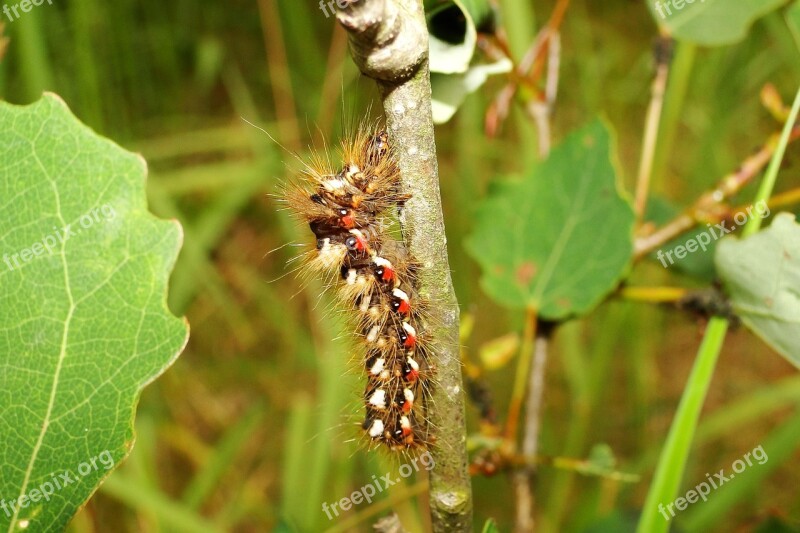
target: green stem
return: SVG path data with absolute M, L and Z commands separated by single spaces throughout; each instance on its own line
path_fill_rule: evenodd
M 643 511 L 636 533 L 653 533 L 666 532 L 669 528 L 669 523 L 663 516 L 671 517 L 665 509 L 663 514 L 659 512 L 659 508 L 664 509 L 672 502 L 678 491 L 699 417 L 728 327 L 727 319 L 714 317 L 709 322 L 693 368 L 664 447 Z
M 715 317 L 710 320 L 666 441 L 638 524 L 637 533 L 659 533 L 668 531 L 671 517 L 666 508 L 676 497 L 685 468 L 693 438 L 699 419 L 701 410 L 714 372 L 715 367 L 728 327 L 727 319 Z M 800 111 L 800 88 L 794 102 L 790 116 L 785 126 L 778 146 L 756 196 L 755 203 L 768 200 L 772 192 L 791 132 Z M 761 220 L 757 217 L 751 217 L 743 232 L 743 237 L 753 234 L 759 229 Z
M 776 182 L 778 172 L 784 155 L 795 123 L 796 123 L 800 109 L 800 88 L 797 93 L 788 119 L 784 127 L 778 146 L 756 195 L 754 204 L 761 202 L 766 203 L 771 196 Z M 762 217 L 751 217 L 742 232 L 742 239 L 755 233 L 760 229 Z

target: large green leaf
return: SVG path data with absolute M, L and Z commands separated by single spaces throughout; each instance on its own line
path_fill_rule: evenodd
M 742 240 L 728 237 L 719 242 L 715 259 L 717 269 L 730 294 L 734 309 L 746 326 L 796 366 L 800 367 L 800 226 L 791 212 L 777 214 L 769 228 Z
M 545 319 L 559 319 L 588 312 L 616 287 L 626 270 L 632 256 L 634 215 L 629 200 L 620 192 L 616 170 L 612 163 L 614 151 L 611 133 L 602 121 L 597 120 L 566 138 L 542 164 L 530 171 L 523 181 L 500 186 L 483 204 L 476 215 L 475 229 L 466 242 L 468 251 L 480 264 L 483 270 L 482 285 L 485 291 L 500 304 L 513 308 L 533 308 Z
M 59 531 L 133 446 L 133 417 L 140 390 L 172 364 L 187 340 L 187 325 L 168 311 L 165 298 L 168 279 L 183 237 L 178 223 L 158 220 L 147 211 L 144 188 L 147 165 L 141 157 L 127 152 L 83 126 L 56 95 L 48 95 L 33 105 L 21 108 L 0 102 L 0 296 L 0 531 Z
M 787 0 L 644 0 L 659 25 L 667 28 L 672 35 L 678 39 L 692 42 L 703 45 L 714 46 L 729 44 L 742 40 L 755 20 L 782 5 L 786 4 Z

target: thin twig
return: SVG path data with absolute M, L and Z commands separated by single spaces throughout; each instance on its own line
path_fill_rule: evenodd
M 671 38 L 663 36 L 658 41 L 655 48 L 656 72 L 652 86 L 651 97 L 646 119 L 645 132 L 635 194 L 635 211 L 638 221 L 643 218 L 646 207 L 658 134 L 663 109 L 664 99 L 671 61 L 672 46 L 673 42 Z
M 720 216 L 725 211 L 721 207 L 722 202 L 740 190 L 757 176 L 769 162 L 780 140 L 780 134 L 774 134 L 758 152 L 746 159 L 737 171 L 726 176 L 712 189 L 703 194 L 688 210 L 682 213 L 660 229 L 650 234 L 636 239 L 635 244 L 635 259 L 639 260 L 658 248 L 685 232 L 691 229 L 700 222 L 721 220 Z M 800 126 L 796 126 L 790 133 L 789 142 L 800 139 Z
M 533 335 L 535 346 L 532 366 L 528 379 L 525 426 L 522 447 L 522 455 L 533 458 L 537 455 L 541 412 L 541 400 L 544 393 L 547 355 L 547 344 L 550 332 L 537 327 L 538 315 L 530 310 L 527 317 L 526 335 Z M 552 143 L 551 132 L 551 117 L 557 96 L 560 65 L 560 36 L 556 28 L 560 23 L 568 3 L 562 1 L 551 19 L 552 26 L 547 27 L 548 57 L 544 99 L 531 101 L 526 108 L 536 124 L 539 143 L 539 155 L 542 160 L 549 155 Z M 515 532 L 520 533 L 531 533 L 534 529 L 535 494 L 532 487 L 535 467 L 526 467 L 518 470 L 513 476 L 516 501 L 516 521 Z M 518 377 L 525 381 L 526 373 Z M 514 431 L 512 439 L 517 438 Z
M 488 136 L 493 137 L 508 116 L 511 102 L 520 85 L 524 86 L 529 90 L 523 93 L 528 113 L 536 121 L 542 114 L 541 108 L 536 108 L 536 102 L 542 99 L 552 107 L 551 90 L 557 88 L 557 77 L 553 78 L 553 69 L 558 69 L 560 53 L 559 29 L 571 0 L 558 0 L 553 12 L 545 27 L 539 32 L 519 63 L 511 74 L 509 82 L 499 92 L 486 114 L 485 129 Z M 545 89 L 545 96 L 541 99 L 538 94 L 538 83 L 544 68 L 546 58 L 548 66 L 548 83 L 553 85 Z M 500 29 L 497 33 L 496 45 L 507 58 L 511 59 L 511 52 L 505 40 L 505 33 Z M 556 40 L 555 65 L 553 59 L 554 53 L 551 49 L 554 39 Z M 489 43 L 485 43 L 487 50 L 491 50 Z M 544 55 L 545 51 L 549 52 L 547 59 Z M 542 142 L 540 136 L 540 151 Z
M 432 392 L 429 415 L 436 434 L 436 443 L 432 450 L 435 466 L 430 473 L 430 500 L 432 525 L 435 532 L 469 532 L 472 526 L 472 499 L 466 447 L 465 407 L 459 353 L 459 310 L 450 275 L 439 187 L 438 170 L 431 107 L 431 89 L 428 65 L 428 34 L 421 0 L 351 0 L 350 5 L 337 14 L 338 21 L 350 32 L 350 45 L 354 61 L 363 73 L 375 80 L 381 93 L 389 133 L 395 147 L 404 189 L 413 195 L 405 204 L 401 217 L 405 237 L 411 252 L 422 266 L 420 273 L 422 294 L 436 304 L 431 306 L 432 357 L 437 373 L 437 384 Z
M 548 352 L 549 334 L 545 328 L 539 328 L 535 343 L 532 373 L 530 377 L 528 397 L 526 407 L 526 413 L 527 421 L 525 434 L 523 438 L 522 455 L 529 457 L 536 457 L 538 452 L 538 440 L 541 417 L 544 380 Z
M 534 531 L 534 519 L 535 497 L 532 487 L 532 483 L 535 472 L 535 462 L 538 452 L 539 433 L 541 424 L 542 401 L 545 385 L 544 380 L 546 369 L 549 339 L 549 331 L 539 327 L 534 343 L 533 366 L 529 377 L 528 394 L 526 405 L 526 420 L 521 453 L 523 457 L 531 458 L 533 462 L 527 468 L 522 468 L 515 473 L 514 478 L 517 502 L 516 509 L 516 533 L 527 533 Z
M 557 95 L 558 89 L 560 62 L 560 37 L 558 32 L 553 32 L 548 39 L 549 43 L 548 67 L 544 101 L 534 100 L 530 101 L 526 107 L 529 115 L 533 120 L 537 128 L 540 159 L 546 158 L 550 151 L 552 142 L 551 123 L 551 116 Z

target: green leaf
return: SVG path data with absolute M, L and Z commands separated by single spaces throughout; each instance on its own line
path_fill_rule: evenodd
M 467 251 L 483 267 L 482 288 L 499 304 L 512 308 L 533 308 L 541 317 L 554 320 L 587 313 L 617 286 L 628 266 L 632 256 L 634 215 L 631 205 L 618 186 L 618 177 L 612 161 L 615 157 L 611 133 L 602 121 L 597 120 L 566 138 L 562 144 L 554 149 L 547 160 L 529 172 L 522 182 L 504 184 L 486 199 L 476 214 L 475 229 L 466 242 Z
M 717 46 L 735 43 L 744 39 L 754 21 L 771 11 L 785 4 L 788 0 L 644 0 L 657 23 L 665 28 L 677 39 L 708 46 Z
M 186 323 L 170 314 L 166 306 L 167 281 L 183 237 L 178 223 L 158 220 L 147 211 L 144 189 L 146 165 L 143 159 L 94 134 L 74 117 L 60 98 L 50 93 L 31 106 L 19 107 L 0 102 L 0 291 L 0 435 L 3 458 L 0 469 L 0 530 L 33 532 L 61 530 L 98 485 L 132 448 L 134 411 L 141 389 L 168 368 L 184 347 L 188 334 Z
M 718 272 L 730 294 L 734 309 L 745 325 L 794 365 L 800 368 L 800 226 L 791 213 L 779 213 L 767 229 L 744 239 L 725 238 L 718 245 L 715 259 Z

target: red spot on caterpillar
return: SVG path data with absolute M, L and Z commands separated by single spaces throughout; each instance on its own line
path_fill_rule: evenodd
M 403 329 L 400 333 L 400 339 L 402 342 L 404 347 L 408 349 L 413 349 L 416 345 L 416 331 L 411 325 L 404 321 L 403 325 Z
M 352 229 L 355 225 L 354 219 L 352 215 L 346 215 L 341 217 L 342 224 L 345 228 L 350 229 Z
M 402 416 L 400 419 L 400 423 L 402 431 L 403 437 L 407 437 L 412 434 L 412 428 L 409 420 L 407 416 Z
M 381 257 L 375 257 L 373 261 L 377 268 L 375 270 L 376 276 L 382 281 L 387 283 L 396 280 L 396 273 L 391 263 L 387 260 Z
M 405 388 L 402 393 L 399 403 L 402 405 L 402 409 L 404 413 L 408 414 L 412 410 L 414 403 L 414 394 L 412 390 L 408 388 Z
M 405 379 L 410 383 L 414 383 L 418 379 L 419 375 L 419 366 L 413 358 L 409 357 L 406 363 L 406 366 L 404 371 Z
M 407 316 L 410 312 L 411 308 L 408 295 L 403 291 L 397 288 L 395 288 L 392 293 L 392 294 L 395 299 L 392 303 L 393 309 L 399 314 Z

